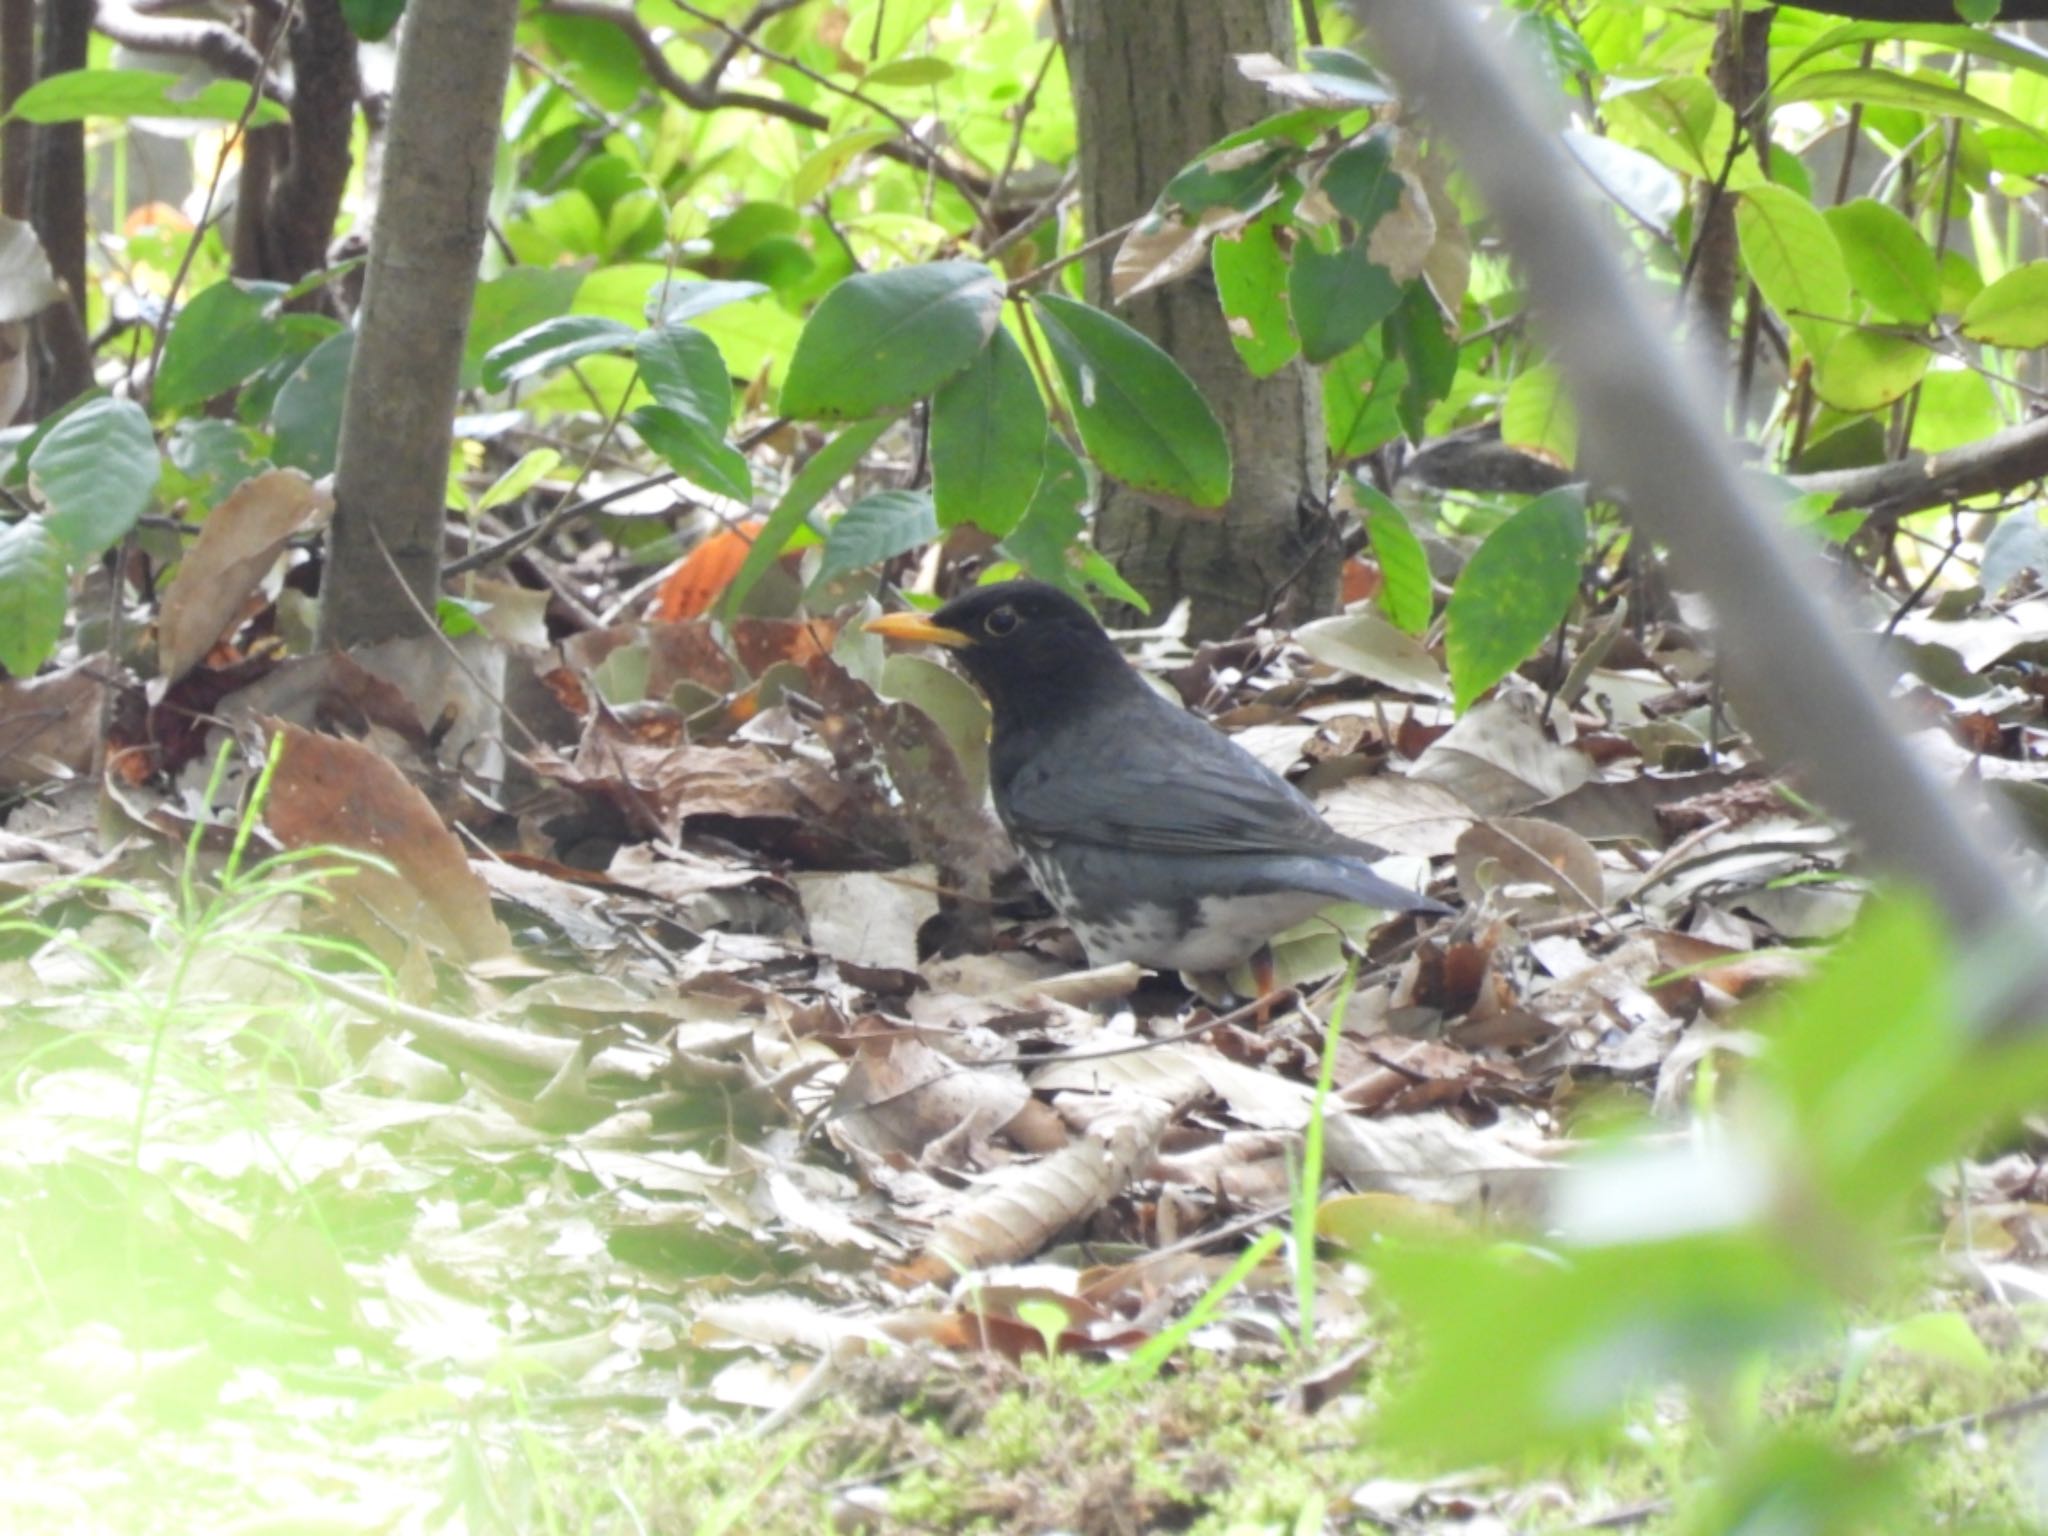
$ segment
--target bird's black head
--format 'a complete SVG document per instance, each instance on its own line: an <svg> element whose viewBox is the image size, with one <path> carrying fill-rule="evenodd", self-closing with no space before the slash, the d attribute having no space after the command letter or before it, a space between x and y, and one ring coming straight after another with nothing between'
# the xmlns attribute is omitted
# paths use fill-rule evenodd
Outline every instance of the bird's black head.
<svg viewBox="0 0 2048 1536"><path fill-rule="evenodd" d="M1013 719L1028 719L1087 694L1124 686L1135 677L1096 619L1080 602L1051 585L1018 579L976 588L941 607L933 615L893 614L869 622L865 628L885 636L946 646L989 699L999 731Z"/></svg>

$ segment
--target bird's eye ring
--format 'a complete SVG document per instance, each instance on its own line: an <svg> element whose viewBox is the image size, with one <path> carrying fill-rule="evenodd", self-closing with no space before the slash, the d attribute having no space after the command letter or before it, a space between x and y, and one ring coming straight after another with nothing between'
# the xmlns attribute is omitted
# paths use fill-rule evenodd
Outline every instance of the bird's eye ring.
<svg viewBox="0 0 2048 1536"><path fill-rule="evenodd" d="M1018 616L1014 608L1008 605L1003 605L991 611L984 622L984 628L989 635L1000 637L1009 634L1017 627Z"/></svg>

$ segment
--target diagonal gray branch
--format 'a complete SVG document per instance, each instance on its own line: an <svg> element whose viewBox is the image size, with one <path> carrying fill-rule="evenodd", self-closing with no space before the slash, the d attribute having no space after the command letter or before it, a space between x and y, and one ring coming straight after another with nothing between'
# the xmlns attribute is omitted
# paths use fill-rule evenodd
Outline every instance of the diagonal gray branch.
<svg viewBox="0 0 2048 1536"><path fill-rule="evenodd" d="M1669 548L1682 575L1727 619L1716 637L1745 720L1778 761L1803 763L1819 796L1853 825L1878 864L1927 888L1966 937L2007 946L2036 1000L2048 995L2048 951L2039 922L2005 874L2004 851L2022 845L1988 805L1963 806L1906 746L1870 650L1851 644L1812 552L1753 497L1718 423L1717 395L1695 359L1676 353L1638 278L1623 265L1569 163L1531 71L1518 66L1495 21L1462 4L1417 5L1413 0L1352 0L1403 92L1454 145L1526 273L1531 304L1576 399L1587 460L1625 491L1632 520Z"/></svg>

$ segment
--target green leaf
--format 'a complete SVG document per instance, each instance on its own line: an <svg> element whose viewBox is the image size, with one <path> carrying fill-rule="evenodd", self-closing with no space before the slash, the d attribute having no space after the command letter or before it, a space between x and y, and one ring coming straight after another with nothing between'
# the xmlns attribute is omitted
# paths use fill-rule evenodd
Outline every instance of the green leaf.
<svg viewBox="0 0 2048 1536"><path fill-rule="evenodd" d="M1361 241L1327 254L1304 242L1295 249L1290 268L1288 287L1289 306L1304 357L1312 363L1323 363L1354 346L1375 325L1392 313L1402 299L1402 288L1387 270L1371 261Z"/></svg>
<svg viewBox="0 0 2048 1536"><path fill-rule="evenodd" d="M297 467L316 479L335 469L340 421L355 333L346 329L322 341L293 371L278 392L269 414L275 438L272 456L280 466Z"/></svg>
<svg viewBox="0 0 2048 1536"><path fill-rule="evenodd" d="M482 512L517 501L562 463L562 454L556 449L544 447L530 450L502 474L475 502L475 511Z"/></svg>
<svg viewBox="0 0 2048 1536"><path fill-rule="evenodd" d="M283 296L284 284L223 281L200 291L180 309L172 323L151 392L151 403L159 412L177 412L235 388L284 354L286 342L274 307Z"/></svg>
<svg viewBox="0 0 2048 1536"><path fill-rule="evenodd" d="M1270 376L1300 354L1300 343L1292 328L1286 298L1288 263L1277 242L1276 229L1282 214L1274 209L1233 234L1218 237L1211 245L1212 266L1232 343L1248 370L1258 377Z"/></svg>
<svg viewBox="0 0 2048 1536"><path fill-rule="evenodd" d="M723 432L695 413L658 404L637 408L625 419L642 440L683 477L702 488L743 503L752 501L751 469L745 457L724 439Z"/></svg>
<svg viewBox="0 0 2048 1536"><path fill-rule="evenodd" d="M924 491L896 490L874 493L858 501L834 522L826 535L823 556L813 585L821 585L846 572L867 568L928 543L938 535L938 525L931 497Z"/></svg>
<svg viewBox="0 0 2048 1536"><path fill-rule="evenodd" d="M33 123L56 123L94 117L125 119L140 117L238 121L249 108L252 87L234 80L215 80L194 92L188 78L177 74L125 69L84 69L65 72L35 83L19 96L7 117ZM277 101L261 100L250 117L251 127L289 122L288 113Z"/></svg>
<svg viewBox="0 0 2048 1536"><path fill-rule="evenodd" d="M770 291L764 284L749 281L664 279L650 290L646 305L646 319L650 325L660 327L675 326L728 305L750 299Z"/></svg>
<svg viewBox="0 0 2048 1536"><path fill-rule="evenodd" d="M0 529L0 666L18 679L31 677L54 650L60 638L68 593L68 568L64 547L41 518L30 516Z"/></svg>
<svg viewBox="0 0 2048 1536"><path fill-rule="evenodd" d="M807 204L820 195L854 159L896 137L895 129L886 127L871 127L839 135L813 152L799 166L791 182L790 201L795 204Z"/></svg>
<svg viewBox="0 0 2048 1536"><path fill-rule="evenodd" d="M1323 405L1330 453L1339 461L1355 460L1373 451L1402 433L1401 397L1408 378L1403 362L1370 337L1331 361L1323 371Z"/></svg>
<svg viewBox="0 0 2048 1536"><path fill-rule="evenodd" d="M1398 205L1404 186L1394 167L1390 138L1378 133L1359 144L1343 150L1329 161L1319 185L1332 204L1358 225L1356 236L1362 243L1382 217Z"/></svg>
<svg viewBox="0 0 2048 1536"><path fill-rule="evenodd" d="M1460 715L1478 698L1544 645L1568 611L1576 592L1586 537L1585 513L1578 488L1564 488L1533 500L1488 535L1458 577L1446 608L1446 659L1453 683L1455 708Z"/></svg>
<svg viewBox="0 0 2048 1536"><path fill-rule="evenodd" d="M1721 174L1733 130L1733 115L1703 77L1680 75L1606 97L1601 108L1619 142L1648 154L1682 175L1712 181Z"/></svg>
<svg viewBox="0 0 2048 1536"><path fill-rule="evenodd" d="M577 270L514 267L498 277L477 284L464 353L463 388L472 389L480 386L482 357L493 347L543 320L567 312L584 278Z"/></svg>
<svg viewBox="0 0 2048 1536"><path fill-rule="evenodd" d="M867 72L862 79L863 86L911 88L935 85L952 79L956 73L954 66L943 58L928 55L891 61Z"/></svg>
<svg viewBox="0 0 2048 1536"><path fill-rule="evenodd" d="M1961 311L1960 324L1964 336L1992 345L2017 348L2031 348L2048 345L2048 261L2033 261L2014 269L1978 292Z"/></svg>
<svg viewBox="0 0 2048 1536"><path fill-rule="evenodd" d="M1840 410L1856 412L1877 410L1904 396L1925 375L1933 356L1930 348L1918 341L1877 331L1851 328L1838 334L1820 354L1813 376L1814 392L1826 403Z"/></svg>
<svg viewBox="0 0 2048 1536"><path fill-rule="evenodd" d="M1502 442L1568 469L1575 460L1577 443L1577 423L1574 405L1555 368L1546 364L1523 369L1510 384L1502 401L1501 432Z"/></svg>
<svg viewBox="0 0 2048 1536"><path fill-rule="evenodd" d="M1254 206L1299 157L1299 150L1289 142L1272 145L1250 144L1209 151L1170 180L1157 202L1161 209L1177 208L1191 222L1213 207L1244 209Z"/></svg>
<svg viewBox="0 0 2048 1536"><path fill-rule="evenodd" d="M721 610L729 619L805 521L812 508L834 485L857 465L864 454L893 422L885 416L849 426L808 460L794 478L756 536L739 571L728 586Z"/></svg>
<svg viewBox="0 0 2048 1536"><path fill-rule="evenodd" d="M1420 441L1426 436L1428 410L1448 395L1457 378L1459 346L1456 337L1447 329L1443 313L1423 282L1410 282L1401 306L1387 321L1386 336L1392 352L1402 360L1406 374L1398 399L1402 427L1411 440Z"/></svg>
<svg viewBox="0 0 2048 1536"><path fill-rule="evenodd" d="M1799 334L1813 354L1820 355L1850 317L1849 280L1840 247L1826 219L1807 200L1784 188L1766 184L1750 187L1742 193L1735 214L1743 260L1748 273L1772 308Z"/></svg>
<svg viewBox="0 0 2048 1536"><path fill-rule="evenodd" d="M616 351L633 343L638 333L620 321L596 315L560 315L541 321L489 350L482 360L482 381L485 388L495 392L526 378L566 365L593 354Z"/></svg>
<svg viewBox="0 0 2048 1536"><path fill-rule="evenodd" d="M1855 289L1880 316L1912 325L1925 325L1933 319L1940 294L1937 265L1932 248L1904 215L1887 205L1865 197L1828 209L1824 216L1837 240L1848 276Z"/></svg>
<svg viewBox="0 0 2048 1536"><path fill-rule="evenodd" d="M972 361L987 342L997 323L1004 292L999 277L985 264L957 260L854 276L836 285L814 311L799 338L781 396L781 411L799 419L851 420L902 407L925 396Z"/></svg>
<svg viewBox="0 0 2048 1536"><path fill-rule="evenodd" d="M1077 565L1071 556L1079 547L1085 520L1081 509L1088 493L1087 476L1083 464L1057 430L1048 426L1041 451L1044 469L1030 503L1018 525L1001 541L1000 550L1018 562L1029 575L1080 596L1081 581Z"/></svg>
<svg viewBox="0 0 2048 1536"><path fill-rule="evenodd" d="M1937 117L1954 117L1998 124L2041 137L2042 129L1955 86L1876 67L1818 71L1796 77L1773 92L1773 107L1805 101L1821 101L1900 108Z"/></svg>
<svg viewBox="0 0 2048 1536"><path fill-rule="evenodd" d="M134 402L104 397L86 402L59 421L36 447L29 460L30 482L48 509L47 530L61 542L75 563L95 557L127 535L148 505L163 468L148 417Z"/></svg>
<svg viewBox="0 0 2048 1536"><path fill-rule="evenodd" d="M718 345L702 332L686 326L668 325L641 334L634 343L642 380L661 406L696 418L721 437L731 421L732 381Z"/></svg>
<svg viewBox="0 0 2048 1536"><path fill-rule="evenodd" d="M1045 294L1034 299L1034 310L1059 366L1069 404L1087 450L1101 468L1139 491L1169 496L1197 507L1220 507L1229 498L1232 474L1230 448L1221 427L1196 387L1162 349L1112 316L1061 295Z"/></svg>
<svg viewBox="0 0 2048 1536"><path fill-rule="evenodd" d="M1381 570L1382 583L1377 602L1391 623L1411 635L1421 635L1428 629L1433 613L1433 584L1426 554L1404 515L1395 504L1377 489L1359 482L1356 492L1366 509L1364 522L1368 541Z"/></svg>
<svg viewBox="0 0 2048 1536"><path fill-rule="evenodd" d="M384 39L395 27L403 12L407 0L341 0L342 13L352 32L362 41L375 42Z"/></svg>
<svg viewBox="0 0 2048 1536"><path fill-rule="evenodd" d="M939 388L933 399L930 432L930 456L937 516L942 529L969 522L1001 539L1015 529L1025 515L1043 471L1047 413L1027 359L1008 331L999 326L978 359Z"/></svg>

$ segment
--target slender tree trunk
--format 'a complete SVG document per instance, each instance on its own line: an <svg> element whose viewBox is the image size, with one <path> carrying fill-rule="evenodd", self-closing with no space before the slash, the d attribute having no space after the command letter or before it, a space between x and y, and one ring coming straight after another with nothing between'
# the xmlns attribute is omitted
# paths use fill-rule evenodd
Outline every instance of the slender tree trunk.
<svg viewBox="0 0 2048 1536"><path fill-rule="evenodd" d="M485 218L518 9L517 0L411 0L403 23L382 188L341 428L336 485L337 504L321 601L320 644L339 649L430 630L439 586L446 476L460 368L485 232Z"/></svg>
<svg viewBox="0 0 2048 1536"><path fill-rule="evenodd" d="M1169 352L1196 383L1228 431L1235 462L1233 495L1219 517L1200 519L1159 507L1121 485L1106 488L1096 527L1096 544L1155 606L1190 599L1193 635L1224 635L1270 607L1288 621L1327 612L1335 605L1340 558L1325 511L1326 445L1317 378L1299 363L1263 380L1252 377L1234 352L1212 283L1204 274L1140 297L1121 309L1122 316ZM1079 0L1069 6L1068 58L1076 100L1085 222L1091 238L1145 213L1170 178L1216 140L1277 110L1277 103L1240 74L1232 55L1250 51L1292 55L1292 22L1287 0L1207 0L1192 6L1152 0ZM1112 252L1104 251L1086 267L1089 297L1107 306Z"/></svg>
<svg viewBox="0 0 2048 1536"><path fill-rule="evenodd" d="M10 111L16 99L35 79L35 0L0 0L0 112ZM0 212L13 219L28 219L33 125L11 119L0 125Z"/></svg>
<svg viewBox="0 0 2048 1536"><path fill-rule="evenodd" d="M91 358L84 321L86 297L86 165L83 122L41 124L35 131L29 195L32 222L57 277L66 287L71 303L52 305L36 322L45 361L35 393L35 411L44 416L92 384ZM43 79L86 67L93 0L45 0L38 74Z"/></svg>

